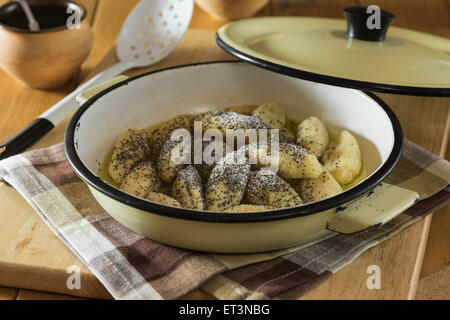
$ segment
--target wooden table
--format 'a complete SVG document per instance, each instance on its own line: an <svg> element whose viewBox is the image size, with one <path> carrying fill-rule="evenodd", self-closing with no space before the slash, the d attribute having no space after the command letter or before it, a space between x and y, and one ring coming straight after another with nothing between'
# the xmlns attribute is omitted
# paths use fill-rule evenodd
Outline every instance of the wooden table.
<svg viewBox="0 0 450 320"><path fill-rule="evenodd" d="M109 298L109 294L87 268L59 241L15 190L0 183L0 287L0 299L72 299L65 294L96 298ZM444 268L450 261L450 207L447 207L409 228L359 257L356 261L307 294L305 298L384 299L411 299L415 298L420 278L425 278L419 297L429 297L435 289L433 275L440 270L439 279L450 270ZM92 72L101 68L96 65L114 58L112 48L123 21L138 0L77 0L87 7L95 36L94 46L79 75L70 83L57 90L39 91L23 87L0 71L0 142L27 124L69 92ZM450 0L410 0L407 5L402 0L355 0L351 1L299 0L273 0L257 15L290 15L342 17L341 9L350 5L379 4L382 8L397 14L395 25L420 30L450 38ZM393 108L401 121L407 138L440 156L446 156L450 126L450 99L413 97L379 94ZM213 39L208 36L224 23L214 20L196 7L194 16L188 36L191 44L214 57L228 58L215 45ZM67 275L64 268L71 265L80 265L82 274L82 289L75 292L68 290L65 285ZM380 266L382 273L382 290L370 290L366 289L367 267L374 264ZM40 147L60 141L65 125L61 125L35 147ZM156 68L181 62L170 57L154 67ZM204 293L197 291L185 298L210 298ZM49 290L58 294L44 293ZM189 59L197 59L194 54Z"/></svg>

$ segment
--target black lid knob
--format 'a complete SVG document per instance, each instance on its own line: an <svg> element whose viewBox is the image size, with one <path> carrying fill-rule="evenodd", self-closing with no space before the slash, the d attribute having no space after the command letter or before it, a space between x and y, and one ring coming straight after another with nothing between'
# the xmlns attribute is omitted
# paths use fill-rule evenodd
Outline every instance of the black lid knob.
<svg viewBox="0 0 450 320"><path fill-rule="evenodd" d="M356 6L344 9L344 14L347 20L348 29L347 30L347 34L349 38L353 38L361 40L381 42L385 40L388 29L393 20L394 20L396 16L375 6L364 7Z"/></svg>

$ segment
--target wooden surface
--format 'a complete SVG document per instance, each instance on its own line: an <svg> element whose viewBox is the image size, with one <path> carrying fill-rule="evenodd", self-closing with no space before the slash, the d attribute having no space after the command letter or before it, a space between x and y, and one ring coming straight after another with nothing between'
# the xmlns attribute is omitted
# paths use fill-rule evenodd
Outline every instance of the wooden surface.
<svg viewBox="0 0 450 320"><path fill-rule="evenodd" d="M416 295L416 299L421 300L448 300L450 296L450 265L447 265L447 267L422 279Z"/></svg>
<svg viewBox="0 0 450 320"><path fill-rule="evenodd" d="M31 289L36 291L0 288L0 299L46 299L67 298L41 292L48 291L84 297L110 298L108 293L88 269L60 242L16 191L4 184L0 184L0 276L0 286ZM412 226L380 245L366 252L354 262L309 293L305 298L402 299L414 299L421 274L428 276L444 268L450 261L450 233L448 229L450 218L450 208L445 208L433 216L433 223L430 217ZM47 91L36 91L21 86L0 71L0 102L0 140L4 140L29 122L72 90L74 86L88 75L114 62L116 58L111 50L123 21L138 0L78 0L87 6L95 38L93 49L81 72L72 82L57 90ZM402 0L376 1L272 0L269 6L262 10L258 15L293 15L342 17L341 9L352 4L377 4L398 15L395 25L425 31L450 38L450 25L449 0L410 0L406 6ZM449 99L396 96L379 94L399 116L407 138L441 156L446 156L450 123ZM191 28L177 51L152 69L189 62L230 58L214 44L213 33L222 23L211 18L196 7ZM382 290L367 290L367 267L374 264L380 266L382 274ZM67 273L66 268L71 265L80 265L82 286L80 290L72 291L66 288ZM65 124L61 124L35 147L42 147L62 141ZM211 298L198 290L186 298ZM431 232L428 236L431 222Z"/></svg>
<svg viewBox="0 0 450 320"><path fill-rule="evenodd" d="M242 19L250 17L254 15L269 3L269 0L248 0L244 1L238 0L195 0L196 5L197 5L204 11L214 18L218 20L233 20Z"/></svg>
<svg viewBox="0 0 450 320"><path fill-rule="evenodd" d="M17 297L19 290L20 289L6 288L0 288L0 300L15 300Z"/></svg>
<svg viewBox="0 0 450 320"><path fill-rule="evenodd" d="M434 213L430 229L430 234L427 245L422 270L422 277L428 277L438 272L444 268L450 266L450 234L449 230L450 226L450 205ZM450 141L448 141L447 146L446 159L450 161ZM450 300L450 295L446 297Z"/></svg>

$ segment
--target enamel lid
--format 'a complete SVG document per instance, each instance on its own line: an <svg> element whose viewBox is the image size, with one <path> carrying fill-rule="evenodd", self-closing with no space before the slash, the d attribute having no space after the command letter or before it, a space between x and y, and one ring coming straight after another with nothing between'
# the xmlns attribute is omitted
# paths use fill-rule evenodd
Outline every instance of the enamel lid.
<svg viewBox="0 0 450 320"><path fill-rule="evenodd" d="M231 23L221 28L217 34L217 42L227 52L243 60L263 68L295 77L327 84L364 90L398 94L432 96L450 96L450 40L420 32L393 27L387 29L394 16L383 11L381 30L370 31L366 27L366 19L361 21L359 12L355 13L360 7L345 9L347 21L338 19L299 17L265 17L246 19Z"/></svg>

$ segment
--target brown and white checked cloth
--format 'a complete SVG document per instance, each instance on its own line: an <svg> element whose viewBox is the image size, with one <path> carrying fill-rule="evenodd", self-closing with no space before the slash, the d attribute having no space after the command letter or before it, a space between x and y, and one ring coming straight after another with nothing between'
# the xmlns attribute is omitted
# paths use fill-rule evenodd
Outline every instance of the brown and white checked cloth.
<svg viewBox="0 0 450 320"><path fill-rule="evenodd" d="M297 298L331 275L350 263L364 251L376 245L447 203L450 198L450 163L407 141L404 153L397 167L385 181L419 192L421 201L384 226L351 235L334 235L310 245L269 253L242 255L217 255L187 251L164 245L138 235L112 219L96 202L85 185L72 170L65 156L62 144L13 157L0 162L0 177L18 190L62 241L85 263L116 299L174 299L182 296L194 289L201 287L220 299L290 299Z"/></svg>

